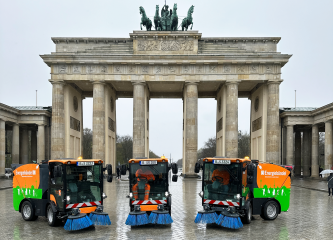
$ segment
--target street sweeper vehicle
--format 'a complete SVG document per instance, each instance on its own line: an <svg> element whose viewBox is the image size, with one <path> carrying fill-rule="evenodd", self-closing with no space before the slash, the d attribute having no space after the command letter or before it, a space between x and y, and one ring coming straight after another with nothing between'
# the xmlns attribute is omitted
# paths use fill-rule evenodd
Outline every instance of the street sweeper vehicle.
<svg viewBox="0 0 333 240"><path fill-rule="evenodd" d="M64 228L67 230L78 230L94 225L110 225L111 221L107 213L103 212L103 199L107 197L103 190L103 172L107 169L107 181L112 183L112 167L109 163L103 169L103 161L99 159L60 159L45 161L39 164L12 164L13 174L13 205L15 210L21 212L23 220L30 221L36 220L40 216L46 216L49 226L55 226L61 221L66 221Z"/></svg>
<svg viewBox="0 0 333 240"><path fill-rule="evenodd" d="M171 224L173 221L171 217L171 194L169 191L169 172L171 168L173 173L172 180L173 182L177 182L178 176L178 168L176 163L172 163L170 164L168 159L163 156L160 158L144 158L130 159L127 166L126 164L121 166L121 174L125 175L127 170L129 170L129 186L130 192L127 197L129 198L130 212L125 225L135 226L144 225L149 223L154 224Z"/></svg>
<svg viewBox="0 0 333 240"><path fill-rule="evenodd" d="M198 213L194 223L215 223L224 227L235 229L243 227L243 223L250 224L253 215L259 215L266 220L275 220L279 213L288 211L290 199L290 171L278 165L267 163L261 163L257 160L251 160L247 157L243 159L237 158L216 157L212 158L204 158L202 163L197 162L195 166L195 172L198 173L202 168L202 191L198 194L202 199L203 210Z"/></svg>

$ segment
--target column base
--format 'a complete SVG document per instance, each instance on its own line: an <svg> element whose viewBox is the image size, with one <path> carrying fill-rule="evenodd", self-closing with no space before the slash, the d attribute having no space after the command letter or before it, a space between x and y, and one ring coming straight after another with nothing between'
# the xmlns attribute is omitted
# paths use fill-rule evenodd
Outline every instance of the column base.
<svg viewBox="0 0 333 240"><path fill-rule="evenodd" d="M181 173L180 176L184 178L190 178L195 179L200 178L200 175L194 174L185 174Z"/></svg>

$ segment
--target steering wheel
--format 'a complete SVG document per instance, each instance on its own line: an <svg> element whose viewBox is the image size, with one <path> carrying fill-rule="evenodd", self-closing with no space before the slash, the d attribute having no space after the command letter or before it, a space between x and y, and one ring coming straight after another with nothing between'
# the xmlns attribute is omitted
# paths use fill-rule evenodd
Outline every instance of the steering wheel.
<svg viewBox="0 0 333 240"><path fill-rule="evenodd" d="M146 177L140 176L140 175L136 178L139 179L141 180L139 181L144 180L146 184L148 182L148 178Z"/></svg>
<svg viewBox="0 0 333 240"><path fill-rule="evenodd" d="M220 182L221 184L223 182L223 178L219 176L215 176L211 179L215 181L216 181L216 180Z"/></svg>

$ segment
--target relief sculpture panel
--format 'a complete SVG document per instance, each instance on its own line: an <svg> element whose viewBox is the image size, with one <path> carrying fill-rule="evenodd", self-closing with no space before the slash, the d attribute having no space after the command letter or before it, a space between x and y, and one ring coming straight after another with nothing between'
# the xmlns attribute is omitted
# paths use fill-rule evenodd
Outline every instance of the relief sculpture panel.
<svg viewBox="0 0 333 240"><path fill-rule="evenodd" d="M194 49L194 44L192 40L186 40L184 41L138 41L138 51L193 51Z"/></svg>

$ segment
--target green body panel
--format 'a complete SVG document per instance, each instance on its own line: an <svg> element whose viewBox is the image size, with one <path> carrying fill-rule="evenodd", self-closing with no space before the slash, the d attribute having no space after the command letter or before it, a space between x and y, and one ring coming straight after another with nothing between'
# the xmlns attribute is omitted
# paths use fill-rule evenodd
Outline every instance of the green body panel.
<svg viewBox="0 0 333 240"><path fill-rule="evenodd" d="M284 186L281 188L268 188L265 184L263 188L254 188L253 190L254 198L273 198L277 200L280 203L281 207L281 211L286 211L289 209L290 201L290 188L288 188Z"/></svg>
<svg viewBox="0 0 333 240"><path fill-rule="evenodd" d="M18 186L15 188L13 188L13 206L16 211L19 211L19 207L21 202L24 198L41 199L42 199L42 189L35 189L33 185L31 188L21 188Z"/></svg>

